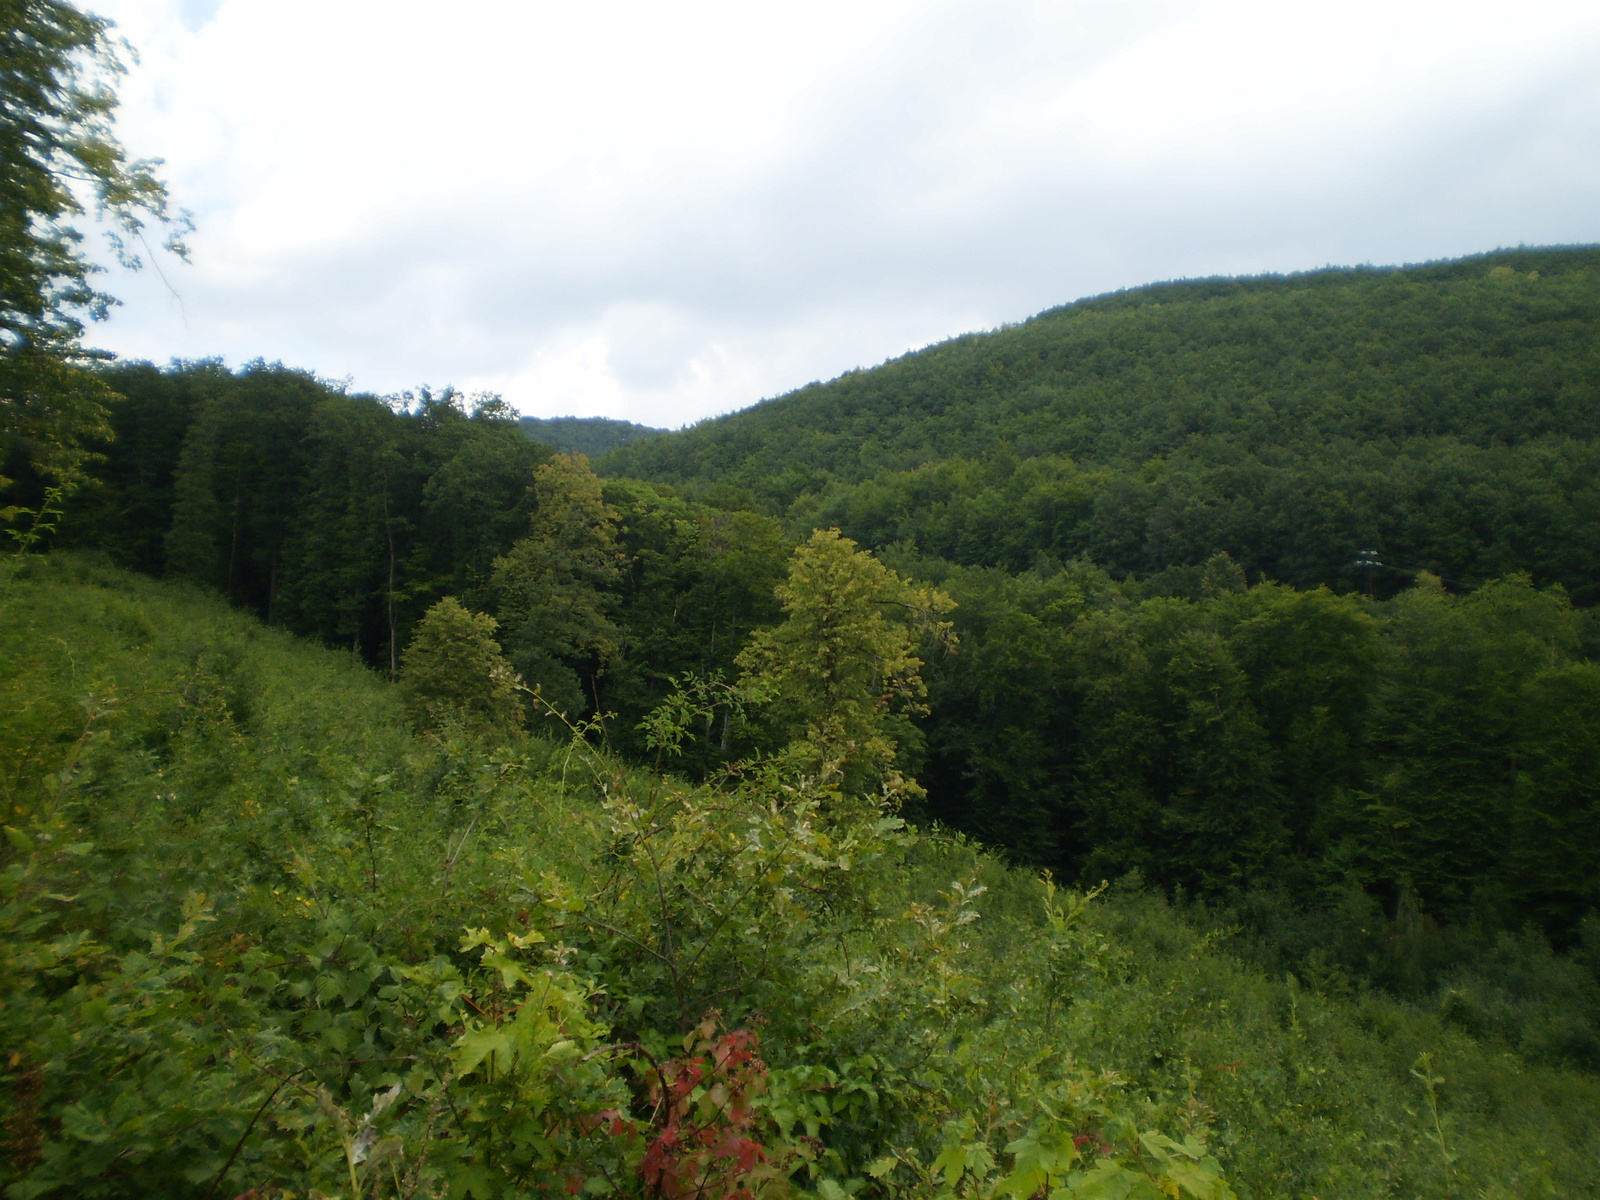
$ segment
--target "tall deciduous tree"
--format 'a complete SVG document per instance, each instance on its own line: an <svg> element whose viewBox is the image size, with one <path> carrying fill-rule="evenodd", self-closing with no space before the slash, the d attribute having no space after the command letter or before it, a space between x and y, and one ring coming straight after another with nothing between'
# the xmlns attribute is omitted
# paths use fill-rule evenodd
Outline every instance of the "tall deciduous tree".
<svg viewBox="0 0 1600 1200"><path fill-rule="evenodd" d="M188 217L172 209L155 161L131 160L111 132L118 100L110 82L124 69L107 21L61 0L0 0L0 471L21 469L68 486L78 481L84 456L82 442L107 433L104 406L110 390L75 368L90 356L80 346L84 317L103 317L113 298L91 286L97 267L83 250L84 234L73 222L90 212L106 223L113 253L128 268L142 265L129 243L144 244L148 221L167 230L166 248L182 256ZM0 474L0 488L11 482Z"/></svg>
<svg viewBox="0 0 1600 1200"><path fill-rule="evenodd" d="M608 591L620 580L624 558L616 543L616 515L603 498L601 484L582 455L556 455L537 469L534 476L535 507L529 533L496 561L492 584L509 653L519 672L557 708L574 713L587 707L580 684L582 674L592 677L618 657L622 635L610 616L615 597Z"/></svg>
<svg viewBox="0 0 1600 1200"><path fill-rule="evenodd" d="M790 754L819 770L839 770L847 794L886 788L893 795L920 795L920 788L899 774L900 745L910 728L904 719L926 711L918 643L925 637L952 648L956 638L945 616L955 603L938 589L915 586L833 529L819 530L794 551L787 580L775 589L786 617L781 623L757 631L737 660L749 690L770 694L776 720L790 737Z"/></svg>
<svg viewBox="0 0 1600 1200"><path fill-rule="evenodd" d="M301 510L307 459L315 447L306 434L331 389L308 373L257 362L251 365L202 403L185 438L174 479L173 521L166 537L167 570L218 588L234 601L253 605L262 616L271 618L284 567L284 551Z"/></svg>

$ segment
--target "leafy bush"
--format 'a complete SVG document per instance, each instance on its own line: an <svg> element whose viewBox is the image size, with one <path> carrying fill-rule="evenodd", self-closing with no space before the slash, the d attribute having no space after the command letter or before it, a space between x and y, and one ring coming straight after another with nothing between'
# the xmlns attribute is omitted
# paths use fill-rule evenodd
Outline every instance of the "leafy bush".
<svg viewBox="0 0 1600 1200"><path fill-rule="evenodd" d="M411 721L420 729L458 727L470 733L485 734L521 726L523 715L515 690L515 678L492 636L498 624L492 617L467 611L454 597L445 597L426 612L403 656L402 692Z"/></svg>

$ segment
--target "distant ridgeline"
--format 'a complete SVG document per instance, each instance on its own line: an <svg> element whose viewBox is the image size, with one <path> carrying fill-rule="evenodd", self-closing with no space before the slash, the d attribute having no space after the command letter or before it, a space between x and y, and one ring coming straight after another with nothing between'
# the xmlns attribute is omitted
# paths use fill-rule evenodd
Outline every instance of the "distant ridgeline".
<svg viewBox="0 0 1600 1200"><path fill-rule="evenodd" d="M659 481L785 516L796 526L834 525L875 548L895 544L956 563L1024 569L1040 558L1087 558L1118 576L1178 571L1174 587L1193 586L1192 571L1221 549L1254 577L1349 588L1364 585L1368 574L1352 566L1367 548L1378 551L1377 589L1392 592L1421 568L1469 585L1518 569L1566 587L1581 604L1600 599L1600 248L1517 250L1403 269L1331 269L1290 276L1159 283L1069 305L992 333L969 335L611 454L603 472Z"/></svg>
<svg viewBox="0 0 1600 1200"><path fill-rule="evenodd" d="M529 437L560 452L583 454L594 458L623 446L656 436L666 431L621 420L601 417L580 418L576 417L543 418L521 417L518 424Z"/></svg>

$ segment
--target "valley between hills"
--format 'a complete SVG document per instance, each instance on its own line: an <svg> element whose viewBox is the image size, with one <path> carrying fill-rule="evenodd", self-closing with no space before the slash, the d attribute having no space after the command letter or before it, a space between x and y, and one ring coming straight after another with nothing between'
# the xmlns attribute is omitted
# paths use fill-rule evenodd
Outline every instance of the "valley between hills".
<svg viewBox="0 0 1600 1200"><path fill-rule="evenodd" d="M497 398L444 391L368 396L283 364L105 362L84 370L103 414L64 467L8 444L10 552L0 562L2 1185L8 1197L775 1197L1173 1198L1591 1197L1600 1186L1600 248L1552 246L1415 266L1163 283L1089 299L944 343L672 433L613 422L524 419Z"/></svg>

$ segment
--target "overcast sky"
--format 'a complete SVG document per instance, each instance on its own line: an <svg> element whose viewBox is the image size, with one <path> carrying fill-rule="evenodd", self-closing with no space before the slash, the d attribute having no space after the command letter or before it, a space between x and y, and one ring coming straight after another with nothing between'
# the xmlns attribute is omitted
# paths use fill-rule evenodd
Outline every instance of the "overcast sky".
<svg viewBox="0 0 1600 1200"><path fill-rule="evenodd" d="M1600 2L1205 0L809 0L805 3L485 0L459 8L401 0L90 0L138 49L142 62L123 83L122 137L133 153L165 157L174 194L198 221L192 265L106 282L126 303L92 340L127 356L279 360L380 393L426 384L498 391L527 415L608 415L672 428L969 330L992 327L1089 294L1168 278L1427 260L1510 245L1600 241Z"/></svg>

